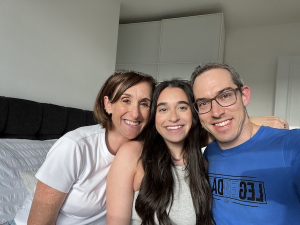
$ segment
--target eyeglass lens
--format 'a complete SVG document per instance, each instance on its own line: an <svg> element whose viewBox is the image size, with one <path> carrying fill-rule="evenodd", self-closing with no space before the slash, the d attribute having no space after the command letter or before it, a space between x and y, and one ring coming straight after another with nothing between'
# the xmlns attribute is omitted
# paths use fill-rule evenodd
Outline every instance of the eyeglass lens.
<svg viewBox="0 0 300 225"><path fill-rule="evenodd" d="M235 104L236 100L236 93L237 89L229 89L225 90L213 98L211 99L205 99L196 101L195 105L194 105L197 112L201 114L202 114L206 113L210 111L212 107L212 101L215 100L220 106L225 107Z"/></svg>

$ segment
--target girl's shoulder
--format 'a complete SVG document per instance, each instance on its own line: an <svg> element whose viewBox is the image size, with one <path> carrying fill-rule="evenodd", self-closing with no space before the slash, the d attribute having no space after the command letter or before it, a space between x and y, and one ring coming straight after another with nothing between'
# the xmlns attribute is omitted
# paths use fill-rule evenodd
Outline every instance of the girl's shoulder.
<svg viewBox="0 0 300 225"><path fill-rule="evenodd" d="M119 157L126 158L131 161L134 160L138 160L140 157L142 152L143 142L141 141L131 141L124 143L119 149L116 155L116 157Z"/></svg>
<svg viewBox="0 0 300 225"><path fill-rule="evenodd" d="M143 141L139 141L133 140L135 141L129 141L125 143L120 147L123 148L131 148L138 149L142 149L144 141L143 143Z"/></svg>

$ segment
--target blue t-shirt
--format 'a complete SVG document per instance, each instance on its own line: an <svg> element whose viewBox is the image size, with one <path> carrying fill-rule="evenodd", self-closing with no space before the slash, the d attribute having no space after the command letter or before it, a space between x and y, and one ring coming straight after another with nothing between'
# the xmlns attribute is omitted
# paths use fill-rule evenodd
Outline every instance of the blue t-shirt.
<svg viewBox="0 0 300 225"><path fill-rule="evenodd" d="M252 138L239 146L225 150L221 150L217 142L213 142L205 149L205 156L209 163L209 179L212 190L213 198L212 208L215 221L217 225L229 224L248 225L252 224L259 225L287 225L300 224L300 129L290 130L276 129L262 126Z"/></svg>

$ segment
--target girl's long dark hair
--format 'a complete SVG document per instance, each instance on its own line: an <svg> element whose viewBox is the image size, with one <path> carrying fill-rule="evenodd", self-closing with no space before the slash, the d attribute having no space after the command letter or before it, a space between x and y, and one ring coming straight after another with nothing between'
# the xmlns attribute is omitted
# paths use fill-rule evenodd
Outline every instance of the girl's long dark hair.
<svg viewBox="0 0 300 225"><path fill-rule="evenodd" d="M144 142L141 158L142 165L145 173L141 185L139 194L136 201L135 208L142 221L142 225L154 224L154 217L156 213L159 224L169 225L171 222L168 216L168 207L172 206L174 195L173 191L174 183L174 179L172 173L172 168L174 165L170 152L162 137L157 131L155 127L155 118L157 107L157 101L159 96L164 89L168 87L182 89L187 95L191 107L194 101L191 86L186 82L178 79L174 79L169 81L165 81L159 84L154 91L151 108L149 121L142 135ZM187 179L189 183L190 190L196 217L197 224L212 224L211 209L211 193L207 175L205 169L203 156L200 148L206 146L208 138L207 132L202 129L196 111L192 109L193 118L192 125L185 142L183 158L186 165Z"/></svg>

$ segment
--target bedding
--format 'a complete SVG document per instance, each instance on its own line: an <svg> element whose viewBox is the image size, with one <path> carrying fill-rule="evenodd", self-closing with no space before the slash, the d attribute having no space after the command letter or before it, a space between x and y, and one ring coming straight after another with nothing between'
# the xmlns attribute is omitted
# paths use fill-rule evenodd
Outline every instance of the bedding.
<svg viewBox="0 0 300 225"><path fill-rule="evenodd" d="M0 224L5 222L14 218L16 212L19 206L21 206L27 195L29 193L22 178L21 179L20 173L25 172L30 173L35 173L39 168L42 164L49 150L56 140L49 140L41 141L37 140L15 139L0 139ZM25 181L28 183L28 180Z"/></svg>
<svg viewBox="0 0 300 225"><path fill-rule="evenodd" d="M35 175L37 171L20 171L19 173L21 178L22 178L23 181L28 193L32 192L35 187L36 187L37 183L37 177L36 179Z"/></svg>
<svg viewBox="0 0 300 225"><path fill-rule="evenodd" d="M56 140L66 133L79 127L96 124L92 111L85 110L45 103L41 103L23 99L0 96L0 224L6 224L7 221L13 219L17 210L22 204L29 192L35 187L36 181L35 174L45 159L47 153Z"/></svg>

